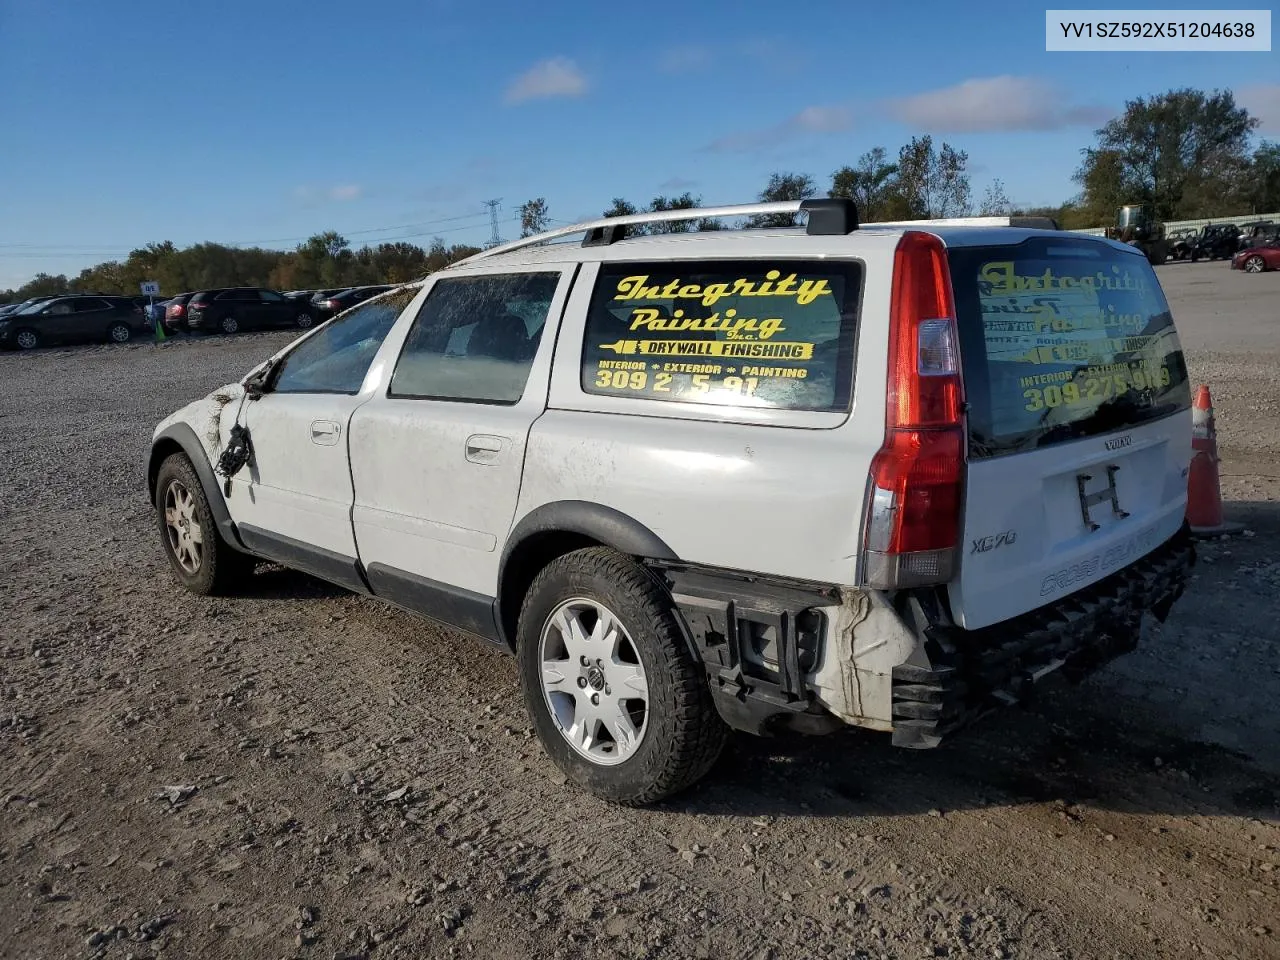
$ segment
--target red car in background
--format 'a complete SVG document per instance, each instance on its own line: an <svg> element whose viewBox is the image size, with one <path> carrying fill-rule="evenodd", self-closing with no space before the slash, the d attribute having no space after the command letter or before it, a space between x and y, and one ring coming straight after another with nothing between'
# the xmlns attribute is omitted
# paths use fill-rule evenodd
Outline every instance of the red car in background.
<svg viewBox="0 0 1280 960"><path fill-rule="evenodd" d="M1250 247L1240 251L1233 256L1231 263L1231 268L1253 273L1259 273L1269 270L1275 270L1280 269L1280 237L1274 237L1257 246Z"/></svg>

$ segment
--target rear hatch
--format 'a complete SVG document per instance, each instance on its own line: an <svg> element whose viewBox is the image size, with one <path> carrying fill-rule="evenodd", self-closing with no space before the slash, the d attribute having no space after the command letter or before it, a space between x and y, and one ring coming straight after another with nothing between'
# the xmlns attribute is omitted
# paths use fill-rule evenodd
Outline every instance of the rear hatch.
<svg viewBox="0 0 1280 960"><path fill-rule="evenodd" d="M959 330L969 433L960 571L949 587L953 611L960 625L973 630L1062 599L1141 558L1177 532L1185 515L1187 471L1191 454L1190 391L1185 363L1169 308L1154 271L1143 255L1110 243L1083 237L1039 235L1017 244L951 247L949 254Z"/></svg>

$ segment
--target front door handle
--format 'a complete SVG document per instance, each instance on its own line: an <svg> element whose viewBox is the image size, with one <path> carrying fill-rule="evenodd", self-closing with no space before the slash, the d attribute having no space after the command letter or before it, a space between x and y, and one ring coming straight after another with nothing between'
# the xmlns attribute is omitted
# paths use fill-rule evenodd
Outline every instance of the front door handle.
<svg viewBox="0 0 1280 960"><path fill-rule="evenodd" d="M340 436L341 429L338 423L325 420L316 420L311 425L311 436L312 442L321 445L336 445Z"/></svg>
<svg viewBox="0 0 1280 960"><path fill-rule="evenodd" d="M500 456L504 443L503 438L489 435L472 435L467 438L465 454L467 460L474 463L487 464L496 463Z"/></svg>

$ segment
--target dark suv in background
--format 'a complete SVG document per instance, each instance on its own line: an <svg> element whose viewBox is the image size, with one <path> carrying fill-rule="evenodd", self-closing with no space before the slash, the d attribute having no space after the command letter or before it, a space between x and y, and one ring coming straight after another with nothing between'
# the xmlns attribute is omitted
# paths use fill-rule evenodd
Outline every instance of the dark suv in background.
<svg viewBox="0 0 1280 960"><path fill-rule="evenodd" d="M317 319L310 303L293 300L276 291L263 288L241 287L205 290L193 294L185 306L186 322L190 330L205 332L217 330L229 334L244 330L267 329L283 327L309 328Z"/></svg>
<svg viewBox="0 0 1280 960"><path fill-rule="evenodd" d="M151 331L137 298L105 295L71 295L42 301L0 318L0 346L28 350L45 345L91 343L97 342L124 343L138 335L150 335Z"/></svg>

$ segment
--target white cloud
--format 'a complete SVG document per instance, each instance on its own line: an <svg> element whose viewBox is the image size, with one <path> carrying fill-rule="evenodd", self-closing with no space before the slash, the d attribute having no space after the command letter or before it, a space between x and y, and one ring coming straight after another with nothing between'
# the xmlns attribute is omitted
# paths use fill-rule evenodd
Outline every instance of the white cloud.
<svg viewBox="0 0 1280 960"><path fill-rule="evenodd" d="M351 184L331 187L328 191L328 195L329 199L337 201L349 201L357 199L363 194L363 187L359 185Z"/></svg>
<svg viewBox="0 0 1280 960"><path fill-rule="evenodd" d="M1094 106L1071 104L1066 93L1037 78L1003 75L994 77L969 79L954 86L887 101L887 110L894 119L927 132L980 132L1049 130L1078 125L1098 125L1111 115L1111 111Z"/></svg>
<svg viewBox="0 0 1280 960"><path fill-rule="evenodd" d="M508 88L505 99L508 104L520 103L533 99L559 97L575 97L583 95L587 89L586 79L573 61L562 56L541 61L513 81Z"/></svg>
<svg viewBox="0 0 1280 960"><path fill-rule="evenodd" d="M770 126L729 134L713 141L704 148L714 152L742 152L771 147L806 134L832 134L850 129L853 123L853 111L847 107L837 106L810 106L781 122Z"/></svg>
<svg viewBox="0 0 1280 960"><path fill-rule="evenodd" d="M1236 93L1236 101L1261 122L1254 132L1265 135L1273 135L1280 134L1280 84L1253 84L1239 89Z"/></svg>

